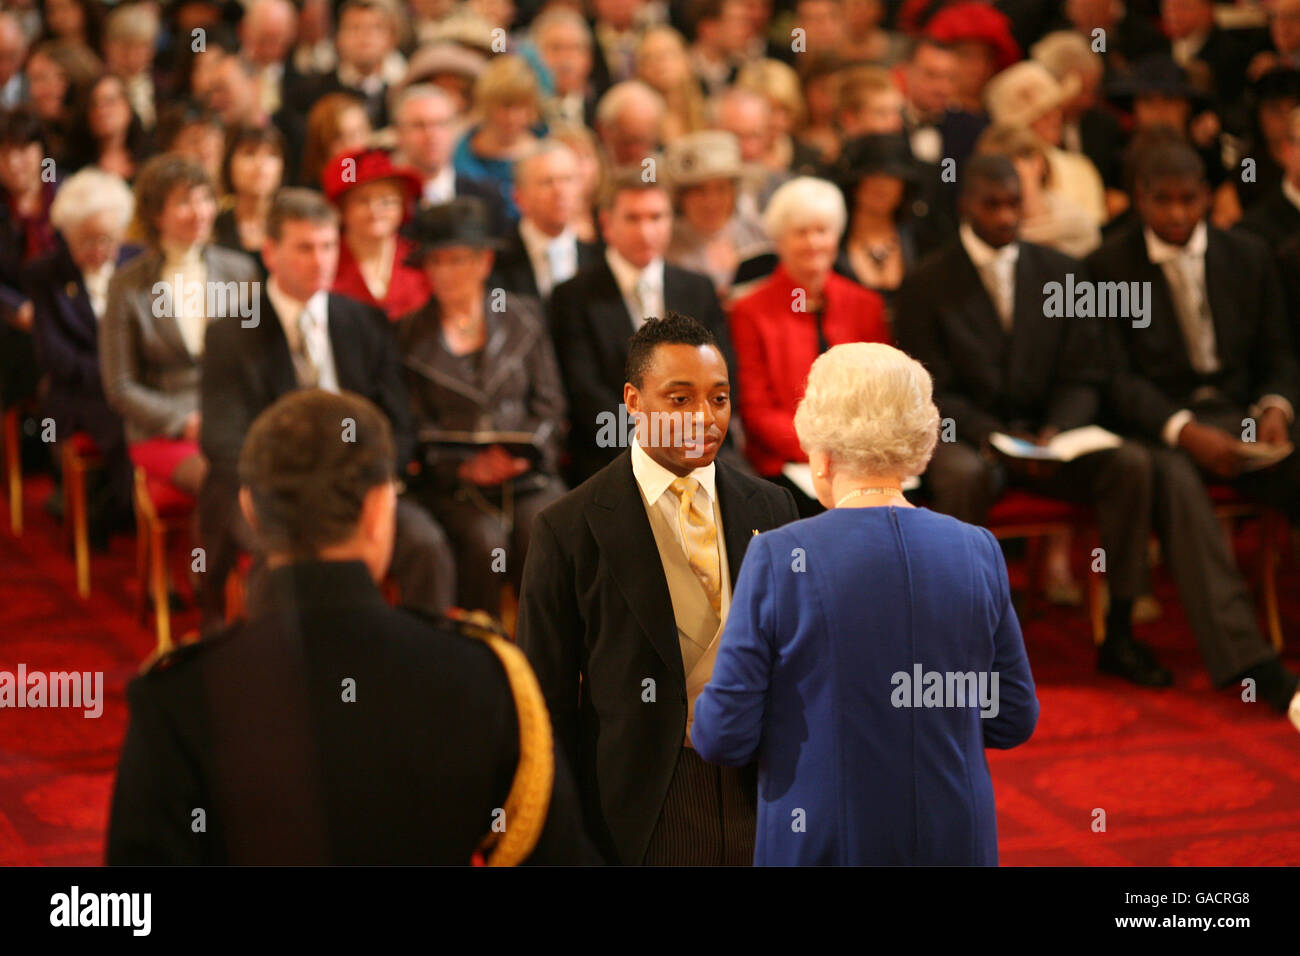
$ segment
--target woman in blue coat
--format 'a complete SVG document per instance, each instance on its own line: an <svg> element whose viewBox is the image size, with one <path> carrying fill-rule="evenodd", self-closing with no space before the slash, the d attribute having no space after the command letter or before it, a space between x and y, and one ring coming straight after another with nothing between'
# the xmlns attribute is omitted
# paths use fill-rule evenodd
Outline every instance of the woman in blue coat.
<svg viewBox="0 0 1300 956"><path fill-rule="evenodd" d="M901 495L901 480L924 470L936 444L938 423L930 376L918 362L886 344L856 343L833 347L814 362L794 421L826 513L761 534L749 545L710 680L697 702L691 740L702 759L731 767L759 761L759 803L755 864L997 865L995 798L983 749L1013 747L1030 738L1037 721L1038 703L1000 549L989 531L912 505Z"/></svg>

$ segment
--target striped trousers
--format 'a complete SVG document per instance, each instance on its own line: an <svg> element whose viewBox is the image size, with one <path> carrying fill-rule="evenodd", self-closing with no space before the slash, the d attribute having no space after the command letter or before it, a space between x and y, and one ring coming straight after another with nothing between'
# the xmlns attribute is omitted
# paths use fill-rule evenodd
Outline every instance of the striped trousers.
<svg viewBox="0 0 1300 956"><path fill-rule="evenodd" d="M660 815L642 864L660 866L749 866L753 864L756 828L756 793L753 786L745 786L741 769L714 766L704 762L691 747L682 747Z"/></svg>

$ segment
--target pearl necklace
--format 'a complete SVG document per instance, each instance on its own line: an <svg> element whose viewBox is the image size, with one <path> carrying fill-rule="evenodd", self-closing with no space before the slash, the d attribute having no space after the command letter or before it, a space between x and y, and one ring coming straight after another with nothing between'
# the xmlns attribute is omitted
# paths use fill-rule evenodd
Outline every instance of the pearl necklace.
<svg viewBox="0 0 1300 956"><path fill-rule="evenodd" d="M875 487L873 488L866 488L854 489L845 495L835 503L835 507L839 508L847 501L856 497L863 497L873 495L881 495L885 496L905 498L904 494L900 488L882 487Z"/></svg>

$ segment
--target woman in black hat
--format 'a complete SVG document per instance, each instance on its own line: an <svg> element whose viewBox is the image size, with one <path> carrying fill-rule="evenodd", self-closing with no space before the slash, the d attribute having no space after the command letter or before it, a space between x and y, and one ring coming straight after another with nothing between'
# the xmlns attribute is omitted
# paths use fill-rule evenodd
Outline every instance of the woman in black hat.
<svg viewBox="0 0 1300 956"><path fill-rule="evenodd" d="M910 267L935 244L933 206L924 199L924 174L912 157L905 138L899 134L873 134L856 137L845 144L838 162L836 178L844 194L849 216L843 247L856 281L879 294L885 302L887 315L891 315L892 298Z"/></svg>
<svg viewBox="0 0 1300 956"><path fill-rule="evenodd" d="M480 199L465 197L421 211L413 225L412 236L417 245L407 262L425 270L434 294L424 307L400 320L398 335L422 451L424 473L418 487L422 499L452 537L459 561L459 604L499 615L502 584L509 579L517 591L534 516L566 491L558 476L558 459L566 426L566 402L546 323L536 300L488 287L498 241L492 237L490 213Z"/></svg>

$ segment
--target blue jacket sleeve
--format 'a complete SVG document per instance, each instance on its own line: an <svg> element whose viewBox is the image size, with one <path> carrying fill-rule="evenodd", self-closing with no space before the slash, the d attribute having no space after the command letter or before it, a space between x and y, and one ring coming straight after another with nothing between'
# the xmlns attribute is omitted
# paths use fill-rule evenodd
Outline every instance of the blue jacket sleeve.
<svg viewBox="0 0 1300 956"><path fill-rule="evenodd" d="M744 766L752 760L759 746L774 656L773 647L776 593L770 553L764 534L752 539L741 568L710 681L697 699L690 739L700 757L709 762L726 766Z"/></svg>
<svg viewBox="0 0 1300 956"><path fill-rule="evenodd" d="M1034 683L1018 620L1012 603L1005 560L995 538L985 529L980 529L990 548L989 559L994 565L1000 615L994 637L993 673L998 675L997 712L981 720L985 747L1009 749L1027 741L1035 729L1039 711Z"/></svg>

